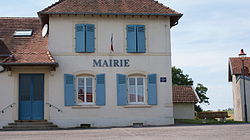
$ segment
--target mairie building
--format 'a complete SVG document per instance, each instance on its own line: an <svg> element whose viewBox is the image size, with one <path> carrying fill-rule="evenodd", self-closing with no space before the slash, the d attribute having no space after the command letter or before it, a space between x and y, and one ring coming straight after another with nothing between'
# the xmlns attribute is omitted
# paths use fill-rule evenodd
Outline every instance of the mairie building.
<svg viewBox="0 0 250 140"><path fill-rule="evenodd" d="M0 17L0 128L17 120L21 121L46 120L63 128L76 127L87 125L94 127L128 126L139 125L149 126L154 125L174 125L171 74L171 50L170 29L177 24L182 15L168 7L153 0L60 0L54 4L38 12L38 18L8 17Z"/></svg>

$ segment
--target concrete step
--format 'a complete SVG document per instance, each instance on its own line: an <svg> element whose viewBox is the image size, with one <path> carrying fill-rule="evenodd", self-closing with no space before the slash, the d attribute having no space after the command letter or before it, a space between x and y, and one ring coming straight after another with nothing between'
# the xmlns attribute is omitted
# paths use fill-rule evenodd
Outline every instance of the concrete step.
<svg viewBox="0 0 250 140"><path fill-rule="evenodd" d="M56 125L39 125L41 126L37 125L9 125L7 126L2 127L5 128L50 128L59 127Z"/></svg>
<svg viewBox="0 0 250 140"><path fill-rule="evenodd" d="M47 120L15 120L15 122L47 122Z"/></svg>
<svg viewBox="0 0 250 140"><path fill-rule="evenodd" d="M39 125L27 124L23 125L25 124L22 125L12 124L7 126L10 126L17 127L15 126L20 127L52 127L56 126L57 128L57 125L51 124L43 124Z"/></svg>
<svg viewBox="0 0 250 140"><path fill-rule="evenodd" d="M27 120L24 121L20 120L16 120L14 123L10 123L6 126L3 127L3 130L54 130L59 129L57 125L55 125L51 122L49 122L46 120L39 120L35 121L31 120L33 121Z"/></svg>
<svg viewBox="0 0 250 140"><path fill-rule="evenodd" d="M47 128L3 128L2 131L19 131L26 130L24 131L31 130L62 130L60 128L56 127L51 127Z"/></svg>
<svg viewBox="0 0 250 140"><path fill-rule="evenodd" d="M13 123L9 123L8 125L50 125L54 123L51 122L17 122Z"/></svg>

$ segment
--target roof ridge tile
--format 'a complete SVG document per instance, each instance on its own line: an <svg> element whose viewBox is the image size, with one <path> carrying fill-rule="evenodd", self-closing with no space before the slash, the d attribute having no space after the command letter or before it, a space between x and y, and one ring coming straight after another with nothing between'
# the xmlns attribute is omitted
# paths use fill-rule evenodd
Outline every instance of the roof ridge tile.
<svg viewBox="0 0 250 140"><path fill-rule="evenodd" d="M73 9L75 11L72 11L72 8L73 7L64 7L63 5L63 9L60 9L60 5L62 2L66 2L70 3L78 1L79 0L58 0L60 1L56 2L53 4L38 12L39 16L41 14L61 13L95 13L101 12L99 13L106 13L100 10L103 10L101 9L93 9L95 7L91 7L90 3L87 4L88 6L92 8L92 9L97 11L91 11L93 12L88 11L87 12L88 8L84 7L86 8L83 9L87 11L83 11L79 12L79 10L78 12L75 6ZM153 6L149 3L155 3L155 9L158 9L158 15L159 14L164 14L162 13L169 14L178 14L182 15L182 14L159 2L154 0L143 0L145 5L146 4L147 4L151 6L151 7ZM141 9L137 7L137 10L141 10L143 11L142 13L157 13L157 11L153 11L148 9L149 11L150 12L146 12ZM115 4L121 2L121 1L124 2L124 0L120 0L112 3ZM126 2L135 2L138 0L126 0ZM96 3L98 6L98 2L103 1L104 0L100 0L97 0L97 3ZM141 12L135 11L133 12L130 13L139 13ZM165 8L165 10L169 10L167 11L162 11L163 10L162 8ZM126 13L128 12L123 12L119 11L121 12L116 12L119 13ZM79 2L78 5L84 4ZM51 9L54 7L56 7L55 9ZM109 0L105 0L104 1L111 1ZM137 6L135 5L129 5L132 6ZM91 2L86 0L85 0L87 2ZM122 7L117 7L118 9ZM70 12L68 11L66 11L70 9ZM134 10L136 9L131 9ZM104 6L103 4L102 6ZM113 6L112 4L111 6ZM59 6L59 10L58 8ZM97 8L96 6L95 8ZM68 9L66 8L70 8ZM144 10L146 10L145 8ZM161 10L160 12L159 10Z"/></svg>
<svg viewBox="0 0 250 140"><path fill-rule="evenodd" d="M60 0L56 2L47 7L37 13L40 13L47 10L56 5L64 1L65 0Z"/></svg>

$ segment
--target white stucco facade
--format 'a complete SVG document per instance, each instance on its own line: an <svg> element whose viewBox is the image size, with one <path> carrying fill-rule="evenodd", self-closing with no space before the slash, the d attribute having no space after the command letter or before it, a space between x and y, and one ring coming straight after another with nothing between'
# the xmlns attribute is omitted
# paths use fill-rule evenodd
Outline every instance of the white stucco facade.
<svg viewBox="0 0 250 140"><path fill-rule="evenodd" d="M49 48L57 61L59 62L60 66L54 76L49 78L53 81L59 80L50 85L53 87L59 87L52 90L50 97L50 103L54 104L63 110L69 113L59 113L52 110L50 113L50 120L63 127L70 126L75 126L81 124L90 124L93 126L101 127L110 126L129 126L135 123L142 123L145 125L168 125L173 123L171 84L171 79L166 83L159 83L159 77L164 76L170 79L171 75L171 54L169 37L170 39L170 28L169 19L165 18L161 19L153 19L134 17L111 17L71 16L51 17L50 20L50 27ZM105 73L106 77L106 105L101 107L82 106L77 108L73 107L64 107L63 96L60 96L63 91L63 74L68 73L76 75L79 74L91 74L95 75L101 73ZM157 78L158 104L153 106L146 105L137 105L117 106L116 79L116 75L118 73L127 75L134 74L139 74L146 75L150 73L157 73ZM95 53L84 54L74 53L75 44L74 35L75 35L74 30L75 24L95 24L96 29L95 33ZM147 50L146 53L140 54L136 54L126 53L126 24L142 24L146 26L146 46ZM100 59L104 60L115 59L129 59L129 67L123 68L125 67L93 67L93 59ZM114 35L114 53L110 54L110 39L112 32ZM68 67L73 63L73 67Z"/></svg>
<svg viewBox="0 0 250 140"><path fill-rule="evenodd" d="M44 67L23 67L13 68L11 72L0 73L0 91L1 98L0 107L3 108L15 102L15 106L11 109L7 109L5 113L0 115L0 128L6 124L18 120L19 106L18 93L19 88L18 79L20 73L40 73L44 74L44 119L52 122L60 127L68 128L80 126L80 124L89 124L93 127L130 126L134 123L143 123L143 125L171 125L174 123L173 112L172 94L171 71L171 56L170 33L170 21L169 17L160 17L118 16L96 16L68 15L56 16L54 15L49 17L49 49L55 60L58 62L59 66L55 71L50 71L50 68ZM105 80L106 104L103 106L98 106L94 104L90 105L83 105L65 106L64 95L64 74L71 74L75 76L84 75L91 75L94 77L100 73L105 73ZM147 83L147 76L152 73L157 74L157 105L148 105L147 100L147 85L145 88L145 104L117 106L117 97L116 74L123 74L128 76L133 75L139 75L145 78ZM95 24L95 53L75 53L75 24ZM135 24L145 25L146 45L146 53L127 53L126 48L126 25ZM100 60L107 60L114 59L118 60L125 59L129 60L129 67L93 67L93 59ZM113 32L114 52L110 53L110 39ZM49 108L47 103L52 104L63 111L59 112L54 108ZM160 77L166 77L168 82L160 82ZM189 105L184 107L190 107Z"/></svg>
<svg viewBox="0 0 250 140"><path fill-rule="evenodd" d="M235 75L232 75L232 88L233 94L234 112L234 120L237 121L244 121L245 119L244 101L244 89L243 78L240 78ZM250 82L249 78L246 78L245 82L246 98L247 108L248 120L250 120L250 87Z"/></svg>
<svg viewBox="0 0 250 140"><path fill-rule="evenodd" d="M48 88L49 82L48 77L51 76L50 69L49 67L34 67L30 66L28 67L13 67L12 71L6 72L0 74L0 90L1 88L0 95L4 98L1 98L0 106L2 111L0 115L0 127L6 126L9 122L10 123L14 122L14 120L19 120L19 74L35 74L40 73L44 74L44 120L48 120L49 109L47 103L46 105L46 101L48 101L49 95ZM12 106L12 107L9 106L13 105Z"/></svg>
<svg viewBox="0 0 250 140"><path fill-rule="evenodd" d="M195 119L194 103L174 103L173 110L174 118L177 119Z"/></svg>

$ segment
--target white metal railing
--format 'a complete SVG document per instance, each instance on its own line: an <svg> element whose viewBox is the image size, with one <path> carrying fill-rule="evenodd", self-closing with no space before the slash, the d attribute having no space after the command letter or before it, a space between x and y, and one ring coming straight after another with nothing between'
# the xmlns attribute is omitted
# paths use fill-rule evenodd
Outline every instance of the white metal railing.
<svg viewBox="0 0 250 140"><path fill-rule="evenodd" d="M13 108L16 104L17 103L13 103L9 105L4 108L0 111L0 114L4 114L5 113L7 109Z"/></svg>
<svg viewBox="0 0 250 140"><path fill-rule="evenodd" d="M53 108L57 110L57 111L62 113L63 111L57 107L49 103L45 103L51 108Z"/></svg>

